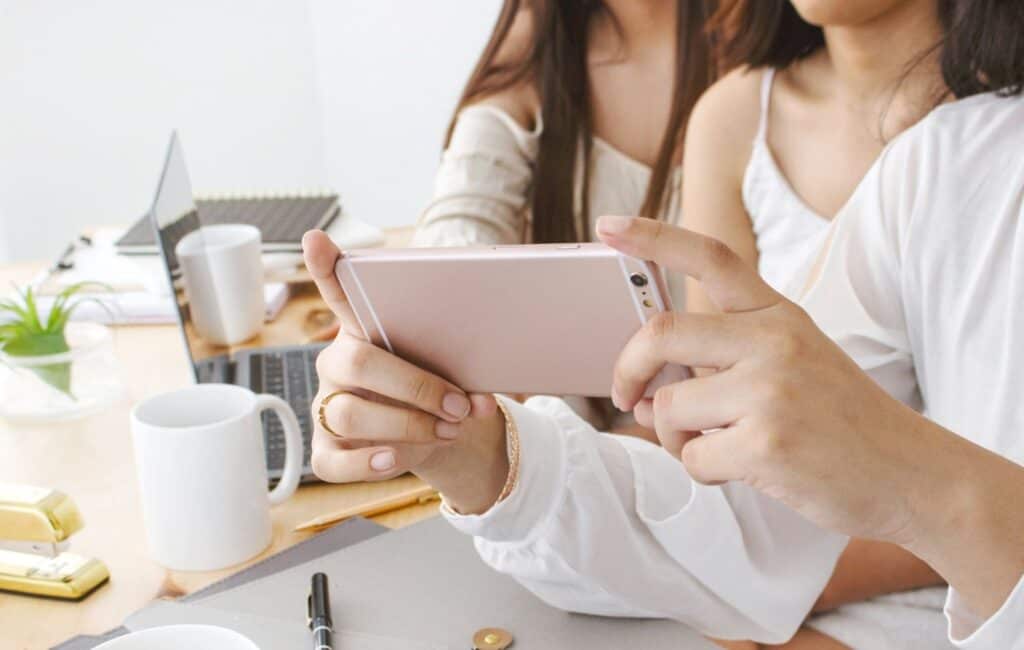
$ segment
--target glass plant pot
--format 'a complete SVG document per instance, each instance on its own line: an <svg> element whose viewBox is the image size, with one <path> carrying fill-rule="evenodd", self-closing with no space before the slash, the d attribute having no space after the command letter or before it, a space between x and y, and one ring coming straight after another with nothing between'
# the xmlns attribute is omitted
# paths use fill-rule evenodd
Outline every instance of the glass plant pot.
<svg viewBox="0 0 1024 650"><path fill-rule="evenodd" d="M95 323L77 322L66 325L65 336L70 350L63 353L41 356L11 356L0 351L0 417L16 420L40 421L76 418L96 412L121 398L124 392L114 351L111 333L107 327Z"/></svg>

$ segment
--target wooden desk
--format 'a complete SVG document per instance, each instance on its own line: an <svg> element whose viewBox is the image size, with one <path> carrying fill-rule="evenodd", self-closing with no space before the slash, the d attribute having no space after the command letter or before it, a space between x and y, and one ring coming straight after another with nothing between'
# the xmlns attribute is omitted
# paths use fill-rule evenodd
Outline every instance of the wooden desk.
<svg viewBox="0 0 1024 650"><path fill-rule="evenodd" d="M79 604L0 593L0 649L46 649L78 633L98 633L119 625L126 616L156 598L187 594L247 565L216 572L192 573L167 571L148 558L137 490L128 414L132 405L144 397L188 384L191 378L176 325L115 328L114 343L129 396L103 413L67 423L25 426L0 420L0 480L59 488L73 497L85 517L87 527L71 539L72 551L104 560L111 572L111 581ZM294 533L292 527L318 515L381 498L420 485L416 477L406 476L383 483L343 485L319 484L301 487L289 501L272 509L273 539L271 547L248 565L311 536L307 533ZM292 298L282 315L263 332L263 344L297 343L303 339L302 324L310 310L322 307L316 292L310 286ZM374 518L390 528L409 524L437 513L437 503L415 506ZM0 267L0 287L30 282L43 263ZM391 246L403 241L406 229L389 233Z"/></svg>

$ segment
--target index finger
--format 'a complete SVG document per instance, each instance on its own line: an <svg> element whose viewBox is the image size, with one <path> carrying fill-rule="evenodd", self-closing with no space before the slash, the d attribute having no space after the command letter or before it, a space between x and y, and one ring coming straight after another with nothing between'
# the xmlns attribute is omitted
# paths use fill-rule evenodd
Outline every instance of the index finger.
<svg viewBox="0 0 1024 650"><path fill-rule="evenodd" d="M312 230L305 233L302 240L303 252L306 266L322 297L325 302L338 319L342 329L347 333L361 339L366 337L335 273L335 267L342 253L324 231Z"/></svg>
<svg viewBox="0 0 1024 650"><path fill-rule="evenodd" d="M617 216L601 216L596 225L597 235L607 245L631 256L652 261L666 268L686 274L701 283L709 296L723 312L749 311L766 308L785 299L761 279L758 274L727 246L720 241L652 219Z"/></svg>
<svg viewBox="0 0 1024 650"><path fill-rule="evenodd" d="M643 396L648 384L667 363L700 368L726 368L755 351L754 336L739 317L725 314L709 314L668 312L659 315L649 321L628 341L616 360L613 375L613 402L621 409L631 409Z"/></svg>

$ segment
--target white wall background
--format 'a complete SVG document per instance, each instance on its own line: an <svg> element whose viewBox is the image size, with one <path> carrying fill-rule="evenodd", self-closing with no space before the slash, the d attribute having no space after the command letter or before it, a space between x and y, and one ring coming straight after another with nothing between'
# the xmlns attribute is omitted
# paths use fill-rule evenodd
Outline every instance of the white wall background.
<svg viewBox="0 0 1024 650"><path fill-rule="evenodd" d="M413 223L431 195L433 173L439 161L444 132L463 86L486 41L500 6L500 0L311 0L315 33L317 77L325 119L324 140L329 181L341 191L347 211L377 224L394 225Z"/></svg>
<svg viewBox="0 0 1024 650"><path fill-rule="evenodd" d="M347 211L382 226L412 223L429 196L443 131L461 86L487 36L501 0L163 0L98 0L86 3L69 0L0 0L0 262L55 256L75 234L90 225L128 223L148 209L169 131L176 126L182 135L194 187L200 193L293 191L328 187L340 192Z"/></svg>

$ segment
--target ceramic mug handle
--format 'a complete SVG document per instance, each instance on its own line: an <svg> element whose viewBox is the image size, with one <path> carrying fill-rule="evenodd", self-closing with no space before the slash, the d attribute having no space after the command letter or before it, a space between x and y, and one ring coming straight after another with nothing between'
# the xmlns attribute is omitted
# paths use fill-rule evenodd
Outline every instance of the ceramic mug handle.
<svg viewBox="0 0 1024 650"><path fill-rule="evenodd" d="M281 478L274 489L268 494L271 505L277 505L289 498L296 491L301 478L303 462L303 445L302 436L297 418L293 410L289 404L279 397L267 394L256 395L256 411L273 410L280 420L284 431L286 446L285 463Z"/></svg>

